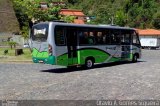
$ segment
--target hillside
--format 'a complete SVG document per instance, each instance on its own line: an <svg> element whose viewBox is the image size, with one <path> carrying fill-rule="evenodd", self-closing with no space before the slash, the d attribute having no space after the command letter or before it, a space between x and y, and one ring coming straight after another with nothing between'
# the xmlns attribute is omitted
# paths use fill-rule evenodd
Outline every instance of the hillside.
<svg viewBox="0 0 160 106"><path fill-rule="evenodd" d="M63 1L67 3L67 8L72 9L80 9L84 12L87 17L88 15L91 19L91 21L87 23L90 24L113 24L121 26L127 26L136 28L140 28L144 29L149 28L153 28L160 29L160 0L34 0L34 3L32 3L32 0L12 0L14 4L15 12L16 10L16 15L19 21L21 29L28 27L28 23L30 22L33 17L42 21L47 21L58 20L62 16L58 16L58 11L61 9L56 7L52 7L49 9L45 10L41 9L35 10L40 7L40 2L44 1L48 3L50 3L54 1Z"/></svg>
<svg viewBox="0 0 160 106"><path fill-rule="evenodd" d="M0 0L0 32L15 32L19 31L19 24L15 15L15 13L13 9L12 2L9 0Z"/></svg>
<svg viewBox="0 0 160 106"><path fill-rule="evenodd" d="M160 29L160 0L68 0L70 8L74 8L83 10L84 11L86 15L93 16L95 17L94 21L94 24L111 24L111 18L113 18L114 24L116 24L122 26L128 26L138 28L155 28Z"/></svg>

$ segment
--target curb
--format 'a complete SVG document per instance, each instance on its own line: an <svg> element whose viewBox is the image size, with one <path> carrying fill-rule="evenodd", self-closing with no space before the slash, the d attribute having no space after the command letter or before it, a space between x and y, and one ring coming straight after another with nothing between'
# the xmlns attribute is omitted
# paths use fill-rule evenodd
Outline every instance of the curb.
<svg viewBox="0 0 160 106"><path fill-rule="evenodd" d="M34 62L30 61L26 61L17 60L13 61L0 61L0 63L25 63L32 64Z"/></svg>

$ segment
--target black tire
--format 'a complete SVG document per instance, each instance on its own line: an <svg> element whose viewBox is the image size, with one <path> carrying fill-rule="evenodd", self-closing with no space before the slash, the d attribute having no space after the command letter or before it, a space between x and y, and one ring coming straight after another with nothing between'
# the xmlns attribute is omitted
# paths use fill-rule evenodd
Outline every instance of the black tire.
<svg viewBox="0 0 160 106"><path fill-rule="evenodd" d="M137 55L133 55L132 62L135 62L133 63L137 62L138 58L138 56Z"/></svg>
<svg viewBox="0 0 160 106"><path fill-rule="evenodd" d="M85 67L88 68L93 68L94 64L94 61L91 59L86 59L85 63Z"/></svg>

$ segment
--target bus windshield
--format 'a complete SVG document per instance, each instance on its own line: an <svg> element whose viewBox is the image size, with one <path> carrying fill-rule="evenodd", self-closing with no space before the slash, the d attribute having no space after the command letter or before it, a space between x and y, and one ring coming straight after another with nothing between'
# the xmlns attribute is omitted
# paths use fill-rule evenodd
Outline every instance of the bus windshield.
<svg viewBox="0 0 160 106"><path fill-rule="evenodd" d="M37 25L33 26L33 27L31 31L31 38L33 41L37 41L44 42L47 40L48 34L48 29L49 25L47 24L39 24L41 25Z"/></svg>

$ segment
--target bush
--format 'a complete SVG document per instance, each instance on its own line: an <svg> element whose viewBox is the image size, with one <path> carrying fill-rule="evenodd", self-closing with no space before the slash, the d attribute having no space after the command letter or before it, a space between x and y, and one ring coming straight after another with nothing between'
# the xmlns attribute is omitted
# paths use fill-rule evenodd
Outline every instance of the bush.
<svg viewBox="0 0 160 106"><path fill-rule="evenodd" d="M16 48L16 44L18 43L11 41L8 42L8 43L12 50L13 47Z"/></svg>

